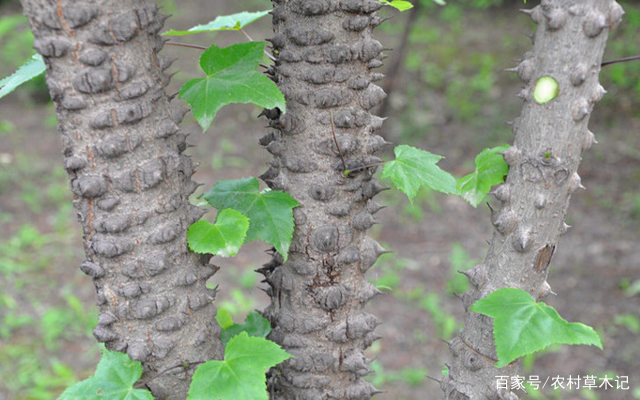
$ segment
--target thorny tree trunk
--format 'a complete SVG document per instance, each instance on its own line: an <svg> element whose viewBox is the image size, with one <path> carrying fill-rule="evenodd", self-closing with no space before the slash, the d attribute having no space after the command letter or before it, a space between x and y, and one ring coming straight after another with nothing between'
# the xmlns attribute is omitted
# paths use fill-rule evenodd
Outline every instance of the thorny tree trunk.
<svg viewBox="0 0 640 400"><path fill-rule="evenodd" d="M506 182L496 189L495 196L502 204L491 216L495 229L486 260L466 273L473 287L462 297L466 312L465 324L460 336L450 341L450 350L454 357L449 374L441 383L446 399L517 399L515 393L497 389L496 376L517 376L518 361L502 369L495 368L496 357L491 319L468 310L476 300L502 287L513 287L528 291L537 301L552 291L546 280L548 267L559 238L569 228L564 221L571 194L582 185L577 171L583 150L589 149L595 138L588 129L589 115L594 105L606 93L597 80L609 30L616 27L623 14L622 8L613 0L543 0L541 4L528 12L538 25L532 51L526 54L516 70L526 85L520 94L525 101L521 115L514 123L515 143L504 155L510 169ZM533 87L541 76L552 76L559 84L559 96L546 104L538 104L533 98Z"/></svg>
<svg viewBox="0 0 640 400"><path fill-rule="evenodd" d="M368 399L377 391L361 377L369 372L369 362L362 351L378 338L374 332L379 320L363 310L364 305L379 292L363 275L385 250L365 233L375 222L373 216L381 207L371 200L383 188L372 177L378 158L372 155L386 143L375 132L381 125L382 119L370 114L370 110L384 99L384 91L373 83L383 76L370 70L382 65L382 45L372 38L372 31L381 21L376 12L382 5L378 0L274 0L273 21L275 35L271 40L277 60L272 75L287 99L287 113L281 116L277 110L264 111L274 129L260 141L274 157L272 166L261 178L274 189L285 190L302 204L294 210L296 226L288 259L285 264L277 254L262 270L270 285L271 305L264 311L274 327L270 337L295 356L272 371L270 386L273 399L302 400L339 399ZM332 120L335 127L335 142L332 133ZM344 176L345 167L352 172Z"/></svg>
<svg viewBox="0 0 640 400"><path fill-rule="evenodd" d="M164 44L157 34L165 19L153 4L132 0L111 1L23 0L23 6L35 36L34 46L47 63L47 83L55 105L64 147L64 165L69 174L75 209L83 229L86 258L79 268L94 279L100 313L94 336L109 349L125 352L144 366L143 380L161 374L147 384L157 399L182 399L186 397L191 370L185 370L184 364L222 357L222 350L212 302L215 292L206 288L205 282L217 269L207 263L208 259L189 252L186 242L186 228L201 216L201 210L189 204L188 197L198 185L190 179L194 171L190 159L182 153L186 147L185 136L177 128L185 112L170 105L164 89L169 80L163 72L172 62L156 55Z"/></svg>

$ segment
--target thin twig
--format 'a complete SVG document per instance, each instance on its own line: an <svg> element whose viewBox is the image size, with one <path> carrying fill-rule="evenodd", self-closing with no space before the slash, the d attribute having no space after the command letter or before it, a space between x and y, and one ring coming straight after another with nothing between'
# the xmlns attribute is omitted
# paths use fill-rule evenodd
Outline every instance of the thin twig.
<svg viewBox="0 0 640 400"><path fill-rule="evenodd" d="M346 171L346 166L340 147L339 147L335 133L334 124L333 112L334 111L330 110L330 114L331 126L333 138L341 159L342 161L343 166L343 170Z"/></svg>
<svg viewBox="0 0 640 400"><path fill-rule="evenodd" d="M392 94L396 89L397 84L403 72L401 67L403 67L407 48L409 44L409 36L416 23L417 19L421 12L422 2L416 1L413 8L409 11L408 17L404 25L404 30L398 46L392 55L392 59L385 73L387 78L384 80L383 89L387 94L382 104L378 110L378 115L383 116L388 116L391 104Z"/></svg>
<svg viewBox="0 0 640 400"><path fill-rule="evenodd" d="M608 61L601 63L601 65L602 67L613 64L618 63L626 62L629 61L640 60L640 55L636 55L636 56L627 57L625 58Z"/></svg>
<svg viewBox="0 0 640 400"><path fill-rule="evenodd" d="M203 47L203 46L189 44L177 42L173 42L169 41L164 44L169 45L183 47L192 48L202 50L207 50L207 47Z"/></svg>

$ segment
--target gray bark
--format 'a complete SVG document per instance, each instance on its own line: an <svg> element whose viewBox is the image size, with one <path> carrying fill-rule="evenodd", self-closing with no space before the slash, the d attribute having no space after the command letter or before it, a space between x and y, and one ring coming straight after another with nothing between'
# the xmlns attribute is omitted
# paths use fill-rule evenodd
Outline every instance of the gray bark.
<svg viewBox="0 0 640 400"><path fill-rule="evenodd" d="M273 129L260 141L274 157L271 168L261 177L271 188L288 192L302 205L294 210L296 225L288 260L285 264L277 254L262 270L270 286L271 304L264 312L274 325L270 337L295 356L272 371L269 384L273 399L302 400L337 399L368 399L377 391L361 378L369 372L369 363L362 351L378 338L374 330L378 323L377 318L363 310L366 303L379 292L365 278L365 273L385 250L365 233L375 221L373 216L381 207L371 200L383 188L372 177L376 167L364 167L381 161L373 154L386 144L375 132L381 125L382 119L371 114L370 110L381 102L386 94L374 82L383 76L371 70L382 65L382 45L372 38L372 31L381 21L376 12L383 5L376 0L274 0L273 23L275 35L271 40L277 61L271 75L284 94L287 102L287 113L282 115L276 110L264 110ZM332 133L332 113L335 129L335 142ZM343 173L345 168L351 171L346 177Z"/></svg>
<svg viewBox="0 0 640 400"><path fill-rule="evenodd" d="M170 80L163 72L172 62L156 55L164 43L158 35L165 19L154 4L133 0L109 1L23 0L22 4L35 36L34 48L44 57L47 67L47 83L55 105L64 147L64 165L69 174L74 206L83 229L86 258L79 268L94 279L100 313L93 335L109 349L124 352L144 365L143 381L160 374L147 384L157 399L185 399L193 367L184 368L186 364L222 357L223 348L219 339L220 330L215 321L214 291L206 288L205 281L215 273L216 267L207 264L209 259L189 252L186 241L186 228L201 217L201 210L190 204L188 198L198 185L190 179L194 171L190 159L182 153L186 147L185 137L177 127L185 112L171 105L163 89Z"/></svg>
<svg viewBox="0 0 640 400"><path fill-rule="evenodd" d="M528 12L538 25L534 38L533 50L526 54L516 70L525 85L520 95L524 101L522 112L513 125L515 143L504 155L510 169L506 182L497 188L495 195L500 204L491 217L495 230L485 262L466 273L473 287L463 297L466 314L464 327L460 335L449 342L453 360L449 374L441 383L446 399L517 399L515 393L497 389L496 376L517 376L518 360L501 370L493 366L497 359L492 329L492 319L468 310L475 301L500 288L511 287L525 290L538 300L550 293L551 289L546 279L549 264L559 238L569 228L564 221L571 195L581 186L578 170L582 150L588 149L595 140L588 128L589 116L594 105L606 93L597 80L609 30L615 28L623 15L622 8L613 0L543 0L541 4ZM551 76L557 80L560 89L558 97L546 104L538 104L533 98L533 88L541 76Z"/></svg>

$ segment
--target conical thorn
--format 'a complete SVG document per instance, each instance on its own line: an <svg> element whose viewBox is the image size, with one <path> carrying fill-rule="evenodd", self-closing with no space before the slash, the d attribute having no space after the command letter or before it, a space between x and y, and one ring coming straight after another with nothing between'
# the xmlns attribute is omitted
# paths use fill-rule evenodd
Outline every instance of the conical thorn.
<svg viewBox="0 0 640 400"><path fill-rule="evenodd" d="M442 380L438 379L428 375L425 376L430 379L439 383L440 385L442 382Z"/></svg>
<svg viewBox="0 0 640 400"><path fill-rule="evenodd" d="M489 202L486 203L491 213L492 216L495 212L494 208L493 208Z"/></svg>

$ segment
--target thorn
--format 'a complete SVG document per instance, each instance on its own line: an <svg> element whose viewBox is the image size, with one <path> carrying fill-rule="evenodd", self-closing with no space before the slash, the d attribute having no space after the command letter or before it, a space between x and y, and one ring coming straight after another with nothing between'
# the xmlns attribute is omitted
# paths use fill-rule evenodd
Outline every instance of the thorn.
<svg viewBox="0 0 640 400"><path fill-rule="evenodd" d="M432 377L428 375L426 375L426 377L432 380L437 382L437 383L441 384L442 380Z"/></svg>
<svg viewBox="0 0 640 400"><path fill-rule="evenodd" d="M492 206L491 206L489 202L486 203L492 215L496 212L495 211Z"/></svg>
<svg viewBox="0 0 640 400"><path fill-rule="evenodd" d="M170 80L179 72L181 71L179 70L177 70L177 71L169 73L170 74L165 74L166 77Z"/></svg>
<svg viewBox="0 0 640 400"><path fill-rule="evenodd" d="M533 12L533 10L531 9L519 9L519 11L528 15L531 15Z"/></svg>
<svg viewBox="0 0 640 400"><path fill-rule="evenodd" d="M518 70L518 68L516 67L512 68L507 68L503 70L506 72L517 72Z"/></svg>
<svg viewBox="0 0 640 400"><path fill-rule="evenodd" d="M518 98L525 99L527 98L527 89L522 89L517 95Z"/></svg>
<svg viewBox="0 0 640 400"><path fill-rule="evenodd" d="M556 293L551 290L549 290L549 293L553 295L557 296L557 293Z"/></svg>

